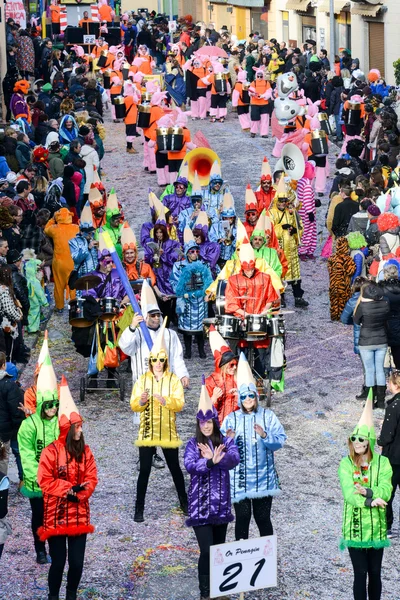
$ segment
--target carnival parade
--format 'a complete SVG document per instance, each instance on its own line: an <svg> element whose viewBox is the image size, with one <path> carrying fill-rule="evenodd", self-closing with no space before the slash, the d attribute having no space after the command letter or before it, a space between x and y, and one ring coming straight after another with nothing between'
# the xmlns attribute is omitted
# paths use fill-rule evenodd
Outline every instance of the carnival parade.
<svg viewBox="0 0 400 600"><path fill-rule="evenodd" d="M0 598L32 600L247 600L399 600L400 440L400 92L374 64L364 65L344 47L331 56L312 36L295 45L264 38L255 30L243 40L221 25L196 20L189 14L172 17L147 9L122 10L115 2L72 6L55 1L21 21L5 12L7 70L2 75L4 118L0 130Z"/></svg>

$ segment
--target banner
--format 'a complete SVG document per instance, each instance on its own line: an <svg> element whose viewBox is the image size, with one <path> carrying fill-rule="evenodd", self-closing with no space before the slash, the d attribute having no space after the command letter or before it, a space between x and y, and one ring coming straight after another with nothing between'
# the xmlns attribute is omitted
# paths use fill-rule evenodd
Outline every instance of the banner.
<svg viewBox="0 0 400 600"><path fill-rule="evenodd" d="M5 19L11 18L17 23L24 29L26 28L26 12L24 6L23 0L9 0L5 5Z"/></svg>

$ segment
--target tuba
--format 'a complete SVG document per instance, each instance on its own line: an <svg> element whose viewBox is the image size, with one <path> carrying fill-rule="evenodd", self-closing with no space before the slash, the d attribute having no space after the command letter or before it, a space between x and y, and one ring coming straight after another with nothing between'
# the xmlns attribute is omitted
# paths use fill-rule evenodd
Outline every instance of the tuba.
<svg viewBox="0 0 400 600"><path fill-rule="evenodd" d="M185 160L188 165L188 179L193 185L195 172L197 172L201 186L205 186L209 184L210 173L215 160L220 164L220 158L214 151L208 148L200 147L192 150L186 154Z"/></svg>

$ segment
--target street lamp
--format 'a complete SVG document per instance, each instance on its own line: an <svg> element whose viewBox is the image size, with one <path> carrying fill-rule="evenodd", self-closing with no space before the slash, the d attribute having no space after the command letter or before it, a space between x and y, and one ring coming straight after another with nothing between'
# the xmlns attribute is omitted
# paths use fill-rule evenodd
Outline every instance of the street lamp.
<svg viewBox="0 0 400 600"><path fill-rule="evenodd" d="M330 64L332 69L335 62L335 19L334 4L334 0L330 0Z"/></svg>

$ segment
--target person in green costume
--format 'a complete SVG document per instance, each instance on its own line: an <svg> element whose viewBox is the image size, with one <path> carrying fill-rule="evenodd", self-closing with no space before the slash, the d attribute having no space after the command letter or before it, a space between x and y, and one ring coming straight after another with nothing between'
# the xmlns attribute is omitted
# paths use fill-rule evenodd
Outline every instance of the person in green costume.
<svg viewBox="0 0 400 600"><path fill-rule="evenodd" d="M32 515L31 523L37 563L44 564L50 562L46 553L45 543L40 541L36 531L42 526L44 509L42 492L37 482L37 475L40 457L42 450L56 440L59 435L59 430L57 414L59 404L56 378L49 354L47 354L40 368L37 384L37 405L36 412L30 416L22 423L18 432L18 441L24 476L24 484L21 489L21 494L30 500Z"/></svg>
<svg viewBox="0 0 400 600"><path fill-rule="evenodd" d="M386 506L391 496L392 488L392 470L389 459L374 452L376 437L373 422L373 396L370 391L360 421L348 439L349 455L341 460L338 473L344 499L342 534L340 549L348 548L353 567L354 575L353 592L355 600L380 600L382 587L381 578L381 568L384 548L390 545L387 535ZM368 595L367 592L367 576L368 578Z"/></svg>
<svg viewBox="0 0 400 600"><path fill-rule="evenodd" d="M266 229L268 229L267 225L267 221L269 221L269 229L272 225L268 217L266 217L264 209L263 210L251 235L250 241L253 248L256 258L263 258L267 263L276 273L280 277L282 277L282 265L277 251L275 248L269 247L269 236L267 237Z"/></svg>
<svg viewBox="0 0 400 600"><path fill-rule="evenodd" d="M120 258L122 262L123 258L121 240L121 236L123 224L123 216L120 209L114 188L112 188L108 196L106 206L106 222L103 226L102 229L108 232ZM99 240L100 229L97 229L94 236L94 240Z"/></svg>

